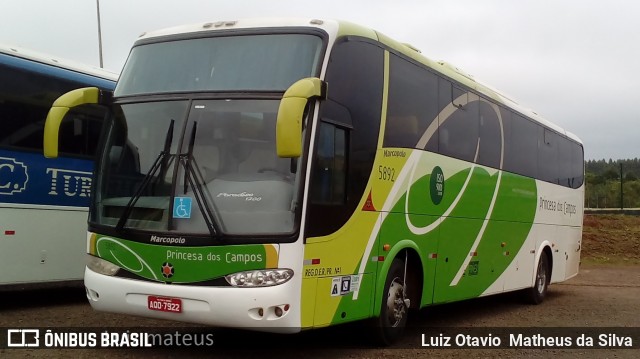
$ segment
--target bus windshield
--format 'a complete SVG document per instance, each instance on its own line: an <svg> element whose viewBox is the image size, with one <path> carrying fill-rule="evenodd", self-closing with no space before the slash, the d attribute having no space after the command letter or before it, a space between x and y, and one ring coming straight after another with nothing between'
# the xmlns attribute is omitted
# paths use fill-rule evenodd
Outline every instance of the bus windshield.
<svg viewBox="0 0 640 359"><path fill-rule="evenodd" d="M303 78L319 75L323 49L323 37L309 34L274 33L264 34L234 32L211 37L183 38L177 37L146 40L133 48L115 92L115 100L107 126L105 147L100 161L90 219L93 224L114 227L117 232L125 229L182 235L218 237L223 235L260 237L292 234L295 230L296 198L292 160L277 157L275 141L275 123L281 94L293 83ZM145 96L171 94L162 100ZM225 98L223 93L237 94Z"/></svg>
<svg viewBox="0 0 640 359"><path fill-rule="evenodd" d="M284 91L297 80L315 75L318 70L323 39L314 35L300 34L270 34L254 35L201 38L145 44L133 48L116 89L115 96L128 96L142 94L208 91Z"/></svg>
<svg viewBox="0 0 640 359"><path fill-rule="evenodd" d="M291 160L277 157L275 142L275 123L279 100L228 100L183 100L115 105L108 127L107 142L97 174L98 187L92 218L93 223L124 228L198 235L230 234L234 235L279 234L291 233L294 229L294 180L295 174L291 172Z"/></svg>

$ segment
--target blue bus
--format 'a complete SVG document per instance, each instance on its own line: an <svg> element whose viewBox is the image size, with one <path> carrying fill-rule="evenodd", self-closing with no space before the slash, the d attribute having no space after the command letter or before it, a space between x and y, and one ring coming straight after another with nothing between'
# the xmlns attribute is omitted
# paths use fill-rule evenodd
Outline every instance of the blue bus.
<svg viewBox="0 0 640 359"><path fill-rule="evenodd" d="M104 110L97 106L81 106L68 115L61 124L59 135L63 143L60 149L61 156L56 160L46 159L42 154L42 140L47 112L56 98L70 90L88 86L112 90L118 75L101 69L57 59L23 49L0 45L0 266L3 270L0 276L0 286L81 280L84 272L86 251L84 247L87 216L95 153L102 127Z"/></svg>

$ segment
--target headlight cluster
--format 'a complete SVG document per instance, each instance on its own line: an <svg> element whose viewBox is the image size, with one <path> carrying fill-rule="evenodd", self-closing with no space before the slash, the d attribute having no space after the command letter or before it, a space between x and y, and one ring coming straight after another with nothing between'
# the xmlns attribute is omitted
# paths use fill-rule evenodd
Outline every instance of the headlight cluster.
<svg viewBox="0 0 640 359"><path fill-rule="evenodd" d="M235 287L263 287L279 285L285 283L291 279L293 275L293 271L290 269L266 269L262 270L256 270L239 272L225 276L225 278L229 284Z"/></svg>
<svg viewBox="0 0 640 359"><path fill-rule="evenodd" d="M97 257L88 254L87 266L89 269L97 273L105 275L112 276L116 274L120 268L120 267L116 265Z"/></svg>

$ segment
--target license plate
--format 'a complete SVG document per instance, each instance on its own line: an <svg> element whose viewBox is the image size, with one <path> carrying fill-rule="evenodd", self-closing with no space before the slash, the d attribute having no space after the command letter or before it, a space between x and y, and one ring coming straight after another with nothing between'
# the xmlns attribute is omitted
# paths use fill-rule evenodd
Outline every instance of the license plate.
<svg viewBox="0 0 640 359"><path fill-rule="evenodd" d="M177 313L182 313L182 303L181 299L177 298L173 298L153 296L148 296L148 309L157 311Z"/></svg>

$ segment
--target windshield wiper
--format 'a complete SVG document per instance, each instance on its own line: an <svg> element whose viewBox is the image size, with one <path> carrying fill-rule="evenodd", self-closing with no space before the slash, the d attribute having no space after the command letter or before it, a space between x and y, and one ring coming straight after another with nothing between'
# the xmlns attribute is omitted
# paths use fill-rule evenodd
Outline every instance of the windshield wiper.
<svg viewBox="0 0 640 359"><path fill-rule="evenodd" d="M161 173L166 173L171 161L170 150L173 138L174 125L175 121L172 119L166 134L164 147L152 165L137 190L128 202L124 210L117 223L116 228L117 231L121 231L124 227L134 208L135 204L142 195L142 194L151 182L156 172L162 168Z"/></svg>
<svg viewBox="0 0 640 359"><path fill-rule="evenodd" d="M193 155L193 151L197 129L198 124L195 120L192 129L188 146L188 150L184 164L185 168L184 181L184 194L186 194L188 189L188 184L187 180L188 174L188 168L190 168Z"/></svg>
<svg viewBox="0 0 640 359"><path fill-rule="evenodd" d="M206 198L205 192L201 185L204 183L204 178L198 167L195 159L193 156L193 151L197 129L197 122L194 121L188 146L188 151L186 155L182 154L180 156L180 163L183 165L185 173L184 184L184 193L186 195L189 184L193 190L196 201L199 207L204 220L211 235L214 236L220 232L212 213L218 213L213 211L209 202Z"/></svg>

